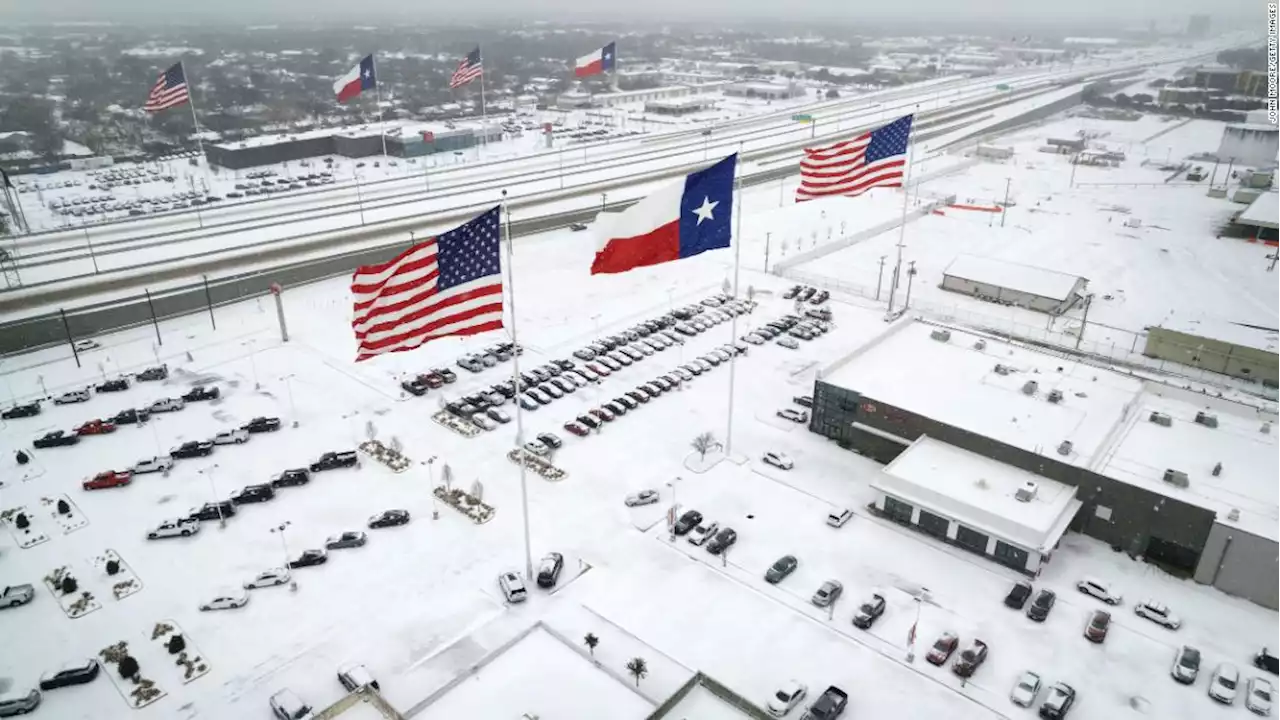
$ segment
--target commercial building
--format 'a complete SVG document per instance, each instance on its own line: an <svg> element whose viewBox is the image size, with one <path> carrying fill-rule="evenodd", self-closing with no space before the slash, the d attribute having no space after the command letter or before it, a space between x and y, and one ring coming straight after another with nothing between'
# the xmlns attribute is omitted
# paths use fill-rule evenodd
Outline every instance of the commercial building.
<svg viewBox="0 0 1280 720"><path fill-rule="evenodd" d="M1087 280L1083 277L1041 268L970 255L960 255L955 258L945 270L940 287L945 290L973 296L986 301L1021 307L1056 315L1066 311L1082 299Z"/></svg>
<svg viewBox="0 0 1280 720"><path fill-rule="evenodd" d="M211 164L234 170L333 155L356 158L380 155L383 151L382 129L376 124L356 127L318 129L300 132L260 136L205 146L205 154ZM491 139L501 139L501 126L469 127L458 128L443 124L389 123L385 125L387 154L396 157L410 157L437 152L458 150L476 145L487 135Z"/></svg>
<svg viewBox="0 0 1280 720"><path fill-rule="evenodd" d="M1254 240L1260 242L1275 245L1277 240L1278 217L1280 217L1280 193L1273 191L1263 192L1243 211L1234 220L1235 224L1249 228ZM1248 178L1251 184L1260 184L1264 179L1269 187L1275 176L1271 173L1251 173Z"/></svg>
<svg viewBox="0 0 1280 720"><path fill-rule="evenodd" d="M1225 126L1216 157L1223 162L1233 162L1238 165L1243 165L1267 168L1275 167L1280 149L1280 136L1276 125L1251 123L1232 123Z"/></svg>
<svg viewBox="0 0 1280 720"><path fill-rule="evenodd" d="M645 103L645 112L653 114L677 116L696 113L714 109L718 101L717 97L704 95L675 98L662 98L649 101Z"/></svg>
<svg viewBox="0 0 1280 720"><path fill-rule="evenodd" d="M923 437L999 462L1025 473L1075 489L1078 505L1067 527L1165 568L1276 609L1280 562L1280 462L1274 428L1276 416L1256 408L1138 378L1048 352L918 321L902 320L890 326L883 334L818 373L810 430L889 466L885 474L899 474L893 463ZM958 543L961 524L988 537L986 554L997 560L990 538L1021 532L1026 545L1036 536L1017 529L968 516L968 526L955 497L916 497L911 525L924 532L916 506L946 520ZM979 473L995 478L995 471L971 465L956 475L958 487ZM1019 476L987 480L991 487L1009 488ZM880 489L887 499L893 488L882 477ZM976 505L971 488L959 500ZM965 533L975 550L980 543L977 536ZM1046 528L1047 522L1027 522L1032 528ZM1006 545L1028 549L1006 537ZM1009 550L998 558L1009 565Z"/></svg>
<svg viewBox="0 0 1280 720"><path fill-rule="evenodd" d="M781 100L806 96L807 91L804 87L796 83L783 84L758 81L742 81L725 85L723 89L724 94L729 96L758 98L770 100Z"/></svg>
<svg viewBox="0 0 1280 720"><path fill-rule="evenodd" d="M1280 357L1276 329L1252 324L1238 323L1206 316L1192 317L1170 316L1159 325L1148 327L1143 354L1148 357L1166 360L1276 387L1280 370Z"/></svg>

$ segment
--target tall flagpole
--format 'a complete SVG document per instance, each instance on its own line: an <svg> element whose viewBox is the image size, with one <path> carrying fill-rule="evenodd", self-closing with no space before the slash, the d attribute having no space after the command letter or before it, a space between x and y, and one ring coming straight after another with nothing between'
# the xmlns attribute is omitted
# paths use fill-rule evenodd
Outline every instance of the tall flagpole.
<svg viewBox="0 0 1280 720"><path fill-rule="evenodd" d="M891 315L894 309L896 294L898 288L902 262L902 254L910 192L909 180L910 180L914 146L914 142L909 139L907 151L907 162L904 171L904 178L902 186L903 194L903 202L897 247L897 256L890 287L887 314ZM919 107L917 103L916 109L917 113Z"/></svg>
<svg viewBox="0 0 1280 720"><path fill-rule="evenodd" d="M198 145L199 156L198 161L202 163L207 183L208 179L208 165L203 148L203 143L200 135L201 133L194 103L194 87L191 80L186 70L184 61L180 61L180 65L182 69L183 78L187 85L188 97L188 102L193 118L194 132Z"/></svg>
<svg viewBox="0 0 1280 720"><path fill-rule="evenodd" d="M516 447L517 455L520 459L520 482L527 581L533 582L532 556L531 551L526 461L523 436L523 409L520 401L523 391L519 367L520 347L518 343L514 282L513 248L510 232L510 216L507 204L507 190L502 190L501 217L507 248L507 284L509 291L508 297L511 310L511 333L513 346L513 383L516 393Z"/></svg>
<svg viewBox="0 0 1280 720"><path fill-rule="evenodd" d="M728 413L725 448L726 457L732 455L735 384L737 349L737 313L732 313L731 318L731 334L730 345L733 350L729 366L729 386ZM745 208L740 195L741 183L740 179L735 178L735 186L733 208L737 213L732 239L734 247L734 273L733 292L735 299L739 296L739 276L741 248L743 241L741 234L741 223ZM735 172L739 166L740 158L735 163Z"/></svg>
<svg viewBox="0 0 1280 720"><path fill-rule="evenodd" d="M487 145L487 114L485 96L485 74L483 64L483 56L481 53L480 57L481 71L480 75L481 87L482 130L482 144ZM477 51L480 52L480 46L477 46Z"/></svg>
<svg viewBox="0 0 1280 720"><path fill-rule="evenodd" d="M383 115L380 97L380 84L379 75L376 66L376 52L370 55L374 77L375 93L375 100L378 108L380 132L383 157L387 156L385 128L383 121Z"/></svg>

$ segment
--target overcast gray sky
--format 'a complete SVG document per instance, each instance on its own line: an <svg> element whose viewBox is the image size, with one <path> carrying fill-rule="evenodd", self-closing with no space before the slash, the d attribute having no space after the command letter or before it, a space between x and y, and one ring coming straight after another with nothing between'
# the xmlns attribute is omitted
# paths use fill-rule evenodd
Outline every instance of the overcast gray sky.
<svg viewBox="0 0 1280 720"><path fill-rule="evenodd" d="M960 19L999 21L1068 18L1075 20L1096 19L1103 28L1107 23L1158 20L1172 23L1191 13L1209 13L1226 21L1257 15L1260 30L1265 24L1265 3L1261 0L696 0L626 0L605 3L580 0L466 0L460 4L435 0L0 0L0 17L139 21L145 19L161 22L216 18L231 23L276 20L321 21L328 20L384 22L394 18L428 22L486 16L516 19L578 20L593 17L643 17L655 23L691 18L757 19L761 18L794 19L876 18L920 20L923 35L928 33L931 20Z"/></svg>

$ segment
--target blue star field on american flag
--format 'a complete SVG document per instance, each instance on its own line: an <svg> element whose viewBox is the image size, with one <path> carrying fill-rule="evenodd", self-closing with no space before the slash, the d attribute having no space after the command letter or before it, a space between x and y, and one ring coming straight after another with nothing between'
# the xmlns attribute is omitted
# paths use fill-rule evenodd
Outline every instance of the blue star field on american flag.
<svg viewBox="0 0 1280 720"><path fill-rule="evenodd" d="M913 115L907 115L872 132L870 142L867 147L865 163L870 164L885 158L906 153L913 119Z"/></svg>
<svg viewBox="0 0 1280 720"><path fill-rule="evenodd" d="M438 287L440 291L487 276L500 274L500 243L499 208L496 207L463 225L439 236L437 241Z"/></svg>

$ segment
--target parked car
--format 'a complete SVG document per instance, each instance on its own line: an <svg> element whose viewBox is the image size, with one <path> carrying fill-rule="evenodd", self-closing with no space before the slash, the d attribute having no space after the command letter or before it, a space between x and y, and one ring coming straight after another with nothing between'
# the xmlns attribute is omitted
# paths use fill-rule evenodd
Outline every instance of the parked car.
<svg viewBox="0 0 1280 720"><path fill-rule="evenodd" d="M70 391L56 397L53 401L55 405L62 405L86 402L90 399L90 391L87 389L76 390Z"/></svg>
<svg viewBox="0 0 1280 720"><path fill-rule="evenodd" d="M381 512L369 518L368 525L369 529L374 529L398 526L407 524L410 520L410 515L409 511L400 509L393 509Z"/></svg>
<svg viewBox="0 0 1280 720"><path fill-rule="evenodd" d="M344 549L361 547L365 545L367 541L367 534L361 531L347 531L340 534L332 536L326 539L325 546L326 550Z"/></svg>
<svg viewBox="0 0 1280 720"><path fill-rule="evenodd" d="M842 509L834 509L828 514L826 522L828 526L835 528L840 528L850 520L853 516L853 511L847 507Z"/></svg>
<svg viewBox="0 0 1280 720"><path fill-rule="evenodd" d="M1221 663L1213 672L1210 678L1207 692L1209 697L1221 703L1229 705L1233 704L1238 693L1238 687L1240 678L1238 669L1230 663Z"/></svg>
<svg viewBox="0 0 1280 720"><path fill-rule="evenodd" d="M1004 602L1005 606L1014 609L1022 609L1033 592L1033 587L1029 582L1023 581L1018 581L1005 597Z"/></svg>
<svg viewBox="0 0 1280 720"><path fill-rule="evenodd" d="M128 380L124 378L118 378L105 381L95 387L95 391L99 393L118 392L127 390L129 386Z"/></svg>
<svg viewBox="0 0 1280 720"><path fill-rule="evenodd" d="M34 590L32 584L18 584L20 585L4 586L0 591L0 608L10 608L26 604L34 598Z"/></svg>
<svg viewBox="0 0 1280 720"><path fill-rule="evenodd" d="M154 402L147 408L148 412L152 414L177 411L182 410L185 406L184 400L176 398L164 398Z"/></svg>
<svg viewBox="0 0 1280 720"><path fill-rule="evenodd" d="M309 549L303 551L298 557L288 563L288 568L293 569L320 565L327 562L327 554L326 550L320 549Z"/></svg>
<svg viewBox="0 0 1280 720"><path fill-rule="evenodd" d="M244 590L278 586L289 582L291 576L288 569L276 567L261 572L252 579L243 584Z"/></svg>
<svg viewBox="0 0 1280 720"><path fill-rule="evenodd" d="M791 470L794 466L794 461L783 452L767 451L762 456L762 461L767 464L783 470Z"/></svg>
<svg viewBox="0 0 1280 720"><path fill-rule="evenodd" d="M968 647L963 650L957 658L952 667L953 671L956 675L964 678L971 677L987 658L988 645L981 640L975 638Z"/></svg>
<svg viewBox="0 0 1280 720"><path fill-rule="evenodd" d="M1174 680L1182 684L1194 684L1197 678L1201 663L1201 654L1199 650L1191 646L1183 645L1176 653L1170 673Z"/></svg>
<svg viewBox="0 0 1280 720"><path fill-rule="evenodd" d="M100 348L101 346L98 342L92 339L81 339L74 341L73 346L77 352L84 352Z"/></svg>
<svg viewBox="0 0 1280 720"><path fill-rule="evenodd" d="M808 709L807 720L834 720L842 714L847 706L848 694L836 686L829 686Z"/></svg>
<svg viewBox="0 0 1280 720"><path fill-rule="evenodd" d="M338 682L350 693L364 687L370 687L376 690L380 690L379 684L363 664L352 664L340 668L337 674Z"/></svg>
<svg viewBox="0 0 1280 720"><path fill-rule="evenodd" d="M1271 716L1272 697L1274 690L1270 682L1262 678L1252 677L1247 681L1245 700L1246 707L1255 714L1266 717Z"/></svg>
<svg viewBox="0 0 1280 720"><path fill-rule="evenodd" d="M807 686L795 680L790 680L777 689L767 702L767 711L774 717L783 717L803 701L807 692Z"/></svg>
<svg viewBox="0 0 1280 720"><path fill-rule="evenodd" d="M275 491L271 484L254 484L246 486L240 490L231 494L230 499L233 504L238 505L270 501L274 498Z"/></svg>
<svg viewBox="0 0 1280 720"><path fill-rule="evenodd" d="M94 490L125 486L131 483L132 475L129 471L118 472L113 470L109 470L97 474L92 478L83 482L82 486L84 490Z"/></svg>
<svg viewBox="0 0 1280 720"><path fill-rule="evenodd" d="M84 423L73 430L78 435L95 435L108 434L116 431L117 426L111 423L99 419L95 419Z"/></svg>
<svg viewBox="0 0 1280 720"><path fill-rule="evenodd" d="M1050 686L1045 700L1039 710L1039 716L1047 720L1059 720L1066 717L1076 698L1076 692L1072 686L1064 682L1057 682Z"/></svg>
<svg viewBox="0 0 1280 720"><path fill-rule="evenodd" d="M239 444L249 441L249 432L242 428L235 428L222 431L215 435L212 441L214 445Z"/></svg>
<svg viewBox="0 0 1280 720"><path fill-rule="evenodd" d="M691 509L683 513L673 524L671 529L674 534L680 536L686 535L703 520L703 516L699 511Z"/></svg>
<svg viewBox="0 0 1280 720"><path fill-rule="evenodd" d="M935 642L926 655L926 660L936 666L943 666L949 659L958 646L958 637L954 634L950 632L944 632Z"/></svg>
<svg viewBox="0 0 1280 720"><path fill-rule="evenodd" d="M270 483L273 488L279 488L304 485L310 482L310 473L308 469L298 468L284 471L272 479Z"/></svg>
<svg viewBox="0 0 1280 720"><path fill-rule="evenodd" d="M1182 621L1164 605L1153 600L1148 599L1135 605L1135 614L1172 630L1178 629Z"/></svg>
<svg viewBox="0 0 1280 720"><path fill-rule="evenodd" d="M10 717L18 715L24 715L33 711L41 704L41 692L33 688L25 692L9 692L0 697L0 717Z"/></svg>
<svg viewBox="0 0 1280 720"><path fill-rule="evenodd" d="M869 629L884 612L886 604L885 598L876 592L868 601L861 604L855 613L852 621L855 626L861 629Z"/></svg>
<svg viewBox="0 0 1280 720"><path fill-rule="evenodd" d="M151 540L173 537L184 537L192 535L200 530L200 521L192 518L180 518L178 519L168 519L161 522L147 534L147 538Z"/></svg>
<svg viewBox="0 0 1280 720"><path fill-rule="evenodd" d="M837 600L841 596L843 588L842 584L838 581L834 580L828 580L822 584L811 598L811 602L818 607L827 607Z"/></svg>
<svg viewBox="0 0 1280 720"><path fill-rule="evenodd" d="M1277 674L1280 669L1280 662L1275 655L1271 654L1267 648L1263 647L1260 651L1254 655L1253 663L1256 668L1264 670L1273 674Z"/></svg>
<svg viewBox="0 0 1280 720"><path fill-rule="evenodd" d="M270 697L269 704L276 720L309 720L312 716L312 708L289 689L284 689L277 692Z"/></svg>
<svg viewBox="0 0 1280 720"><path fill-rule="evenodd" d="M625 504L630 507L642 506L656 503L660 501L660 496L657 490L643 490L634 494L628 495L625 500Z"/></svg>
<svg viewBox="0 0 1280 720"><path fill-rule="evenodd" d="M798 341L791 337L784 336L778 339L775 344L785 348L794 350L799 348L799 344Z"/></svg>
<svg viewBox="0 0 1280 720"><path fill-rule="evenodd" d="M0 419L16 419L38 415L41 411L41 406L39 400L31 403L15 405L0 412Z"/></svg>
<svg viewBox="0 0 1280 720"><path fill-rule="evenodd" d="M505 424L511 422L511 417L501 409L495 408L490 408L485 411L485 415L490 419L496 423Z"/></svg>
<svg viewBox="0 0 1280 720"><path fill-rule="evenodd" d="M564 559L562 554L557 552L550 552L542 558L540 563L536 578L538 586L542 588L551 588L555 586L557 582L564 565Z"/></svg>
<svg viewBox="0 0 1280 720"><path fill-rule="evenodd" d="M106 421L116 425L131 424L137 424L145 422L149 419L150 414L147 410L129 409L125 409L110 418Z"/></svg>
<svg viewBox="0 0 1280 720"><path fill-rule="evenodd" d="M501 574L498 579L500 589L508 603L519 603L527 600L527 591L523 580L518 574L508 571Z"/></svg>
<svg viewBox="0 0 1280 720"><path fill-rule="evenodd" d="M728 527L722 527L716 534L707 544L706 548L709 553L713 555L719 555L726 552L736 543L737 537L736 531Z"/></svg>
<svg viewBox="0 0 1280 720"><path fill-rule="evenodd" d="M1024 671L1018 678L1010 693L1010 699L1014 704L1025 708L1033 705L1041 687L1042 679L1038 674L1030 671Z"/></svg>
<svg viewBox="0 0 1280 720"><path fill-rule="evenodd" d="M188 516L189 518L204 521L217 521L232 517L236 514L235 504L230 500L206 503L198 508L193 508Z"/></svg>
<svg viewBox="0 0 1280 720"><path fill-rule="evenodd" d="M319 459L311 464L309 468L311 472L318 472L340 468L357 466L359 461L356 451L339 451L337 452L327 452L321 455Z"/></svg>
<svg viewBox="0 0 1280 720"><path fill-rule="evenodd" d="M793 555L785 555L777 560L766 570L765 577L766 582L773 584L777 584L793 573L798 566L798 559Z"/></svg>
<svg viewBox="0 0 1280 720"><path fill-rule="evenodd" d="M212 454L215 445L209 441L189 441L177 447L171 449L170 454L171 458L187 458L207 456Z"/></svg>
<svg viewBox="0 0 1280 720"><path fill-rule="evenodd" d="M1100 580L1093 578L1086 578L1076 583L1077 589L1082 593L1096 598L1110 605L1119 605L1122 601L1122 597L1119 593L1113 592L1108 584Z"/></svg>
<svg viewBox="0 0 1280 720"><path fill-rule="evenodd" d="M1042 622L1046 620L1056 602L1056 594L1051 590L1045 589L1041 589L1032 602L1026 613L1028 618L1037 622Z"/></svg>
<svg viewBox="0 0 1280 720"><path fill-rule="evenodd" d="M40 449L73 445L78 443L80 439L78 435L60 430L54 430L33 441L33 447Z"/></svg>
<svg viewBox="0 0 1280 720"><path fill-rule="evenodd" d="M281 422L279 418L273 417L255 417L240 428L252 434L278 431L281 427Z"/></svg>
<svg viewBox="0 0 1280 720"><path fill-rule="evenodd" d="M1095 644L1100 644L1105 641L1108 633L1111 620L1111 615L1107 611L1097 610L1092 612L1086 624L1084 631L1084 637Z"/></svg>
<svg viewBox="0 0 1280 720"><path fill-rule="evenodd" d="M46 673L39 679L39 687L43 692L59 688L89 683L96 679L100 670L100 665L96 659L90 658L70 663L57 670Z"/></svg>
<svg viewBox="0 0 1280 720"><path fill-rule="evenodd" d="M564 424L564 429L568 432L576 436L585 437L589 435L589 430L581 424L573 421L569 421Z"/></svg>
<svg viewBox="0 0 1280 720"><path fill-rule="evenodd" d="M135 375L135 379L139 381L157 381L167 379L168 375L167 365L148 368Z"/></svg>

